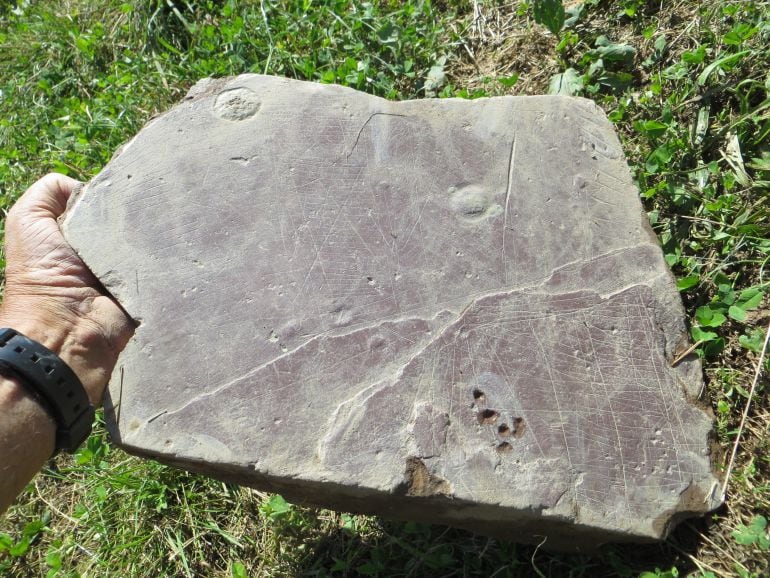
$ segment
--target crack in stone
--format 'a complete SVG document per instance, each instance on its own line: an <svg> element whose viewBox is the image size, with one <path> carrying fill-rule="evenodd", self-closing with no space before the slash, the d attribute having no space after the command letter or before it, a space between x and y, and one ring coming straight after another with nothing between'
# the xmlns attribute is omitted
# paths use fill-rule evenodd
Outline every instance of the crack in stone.
<svg viewBox="0 0 770 578"><path fill-rule="evenodd" d="M621 254L645 245L634 245L611 251L587 260L576 260L565 264L553 270L550 276L538 283L513 287L503 290L483 292L461 299L467 303L458 314L448 309L443 309L431 316L424 315L389 317L381 319L372 324L363 323L348 325L342 333L335 329L330 329L312 337L296 347L257 366L238 377L216 386L211 390L198 395L176 408L166 410L164 415L170 416L179 412L193 404L215 395L252 377L262 370L281 360L289 357L314 342L327 338L340 338L359 332L377 328L388 323L397 323L410 321L435 319L444 314L455 315L454 320L446 324L439 330L437 335L402 365L400 370L390 376L398 378L406 367L421 355L431 345L441 338L447 329L461 321L467 312L480 301L488 298L503 297L519 292L544 288L554 276L566 269L583 264L588 264L604 258ZM631 288L638 286L643 283L631 283L620 290L598 295L604 299L609 298ZM372 386L368 385L359 389L357 393L339 404L340 407L350 402ZM573 291L543 291L544 294L553 295L567 294ZM441 305L459 302L459 298ZM414 312L424 312L426 308L419 308Z"/></svg>
<svg viewBox="0 0 770 578"><path fill-rule="evenodd" d="M509 204L512 187L513 173L515 165L516 145L516 138L514 134L510 150L506 191L503 218L503 227L501 249L501 257L502 275L503 283L507 283L508 279L507 272L507 265L505 255L506 234L507 230L507 223L509 211Z"/></svg>
<svg viewBox="0 0 770 578"><path fill-rule="evenodd" d="M376 112L371 114L363 124L359 130L354 143L350 150L346 156L346 161L351 157L357 146L360 139L361 135L366 127L372 119L376 116L388 116L395 117L408 118L407 115L392 113L380 112Z"/></svg>

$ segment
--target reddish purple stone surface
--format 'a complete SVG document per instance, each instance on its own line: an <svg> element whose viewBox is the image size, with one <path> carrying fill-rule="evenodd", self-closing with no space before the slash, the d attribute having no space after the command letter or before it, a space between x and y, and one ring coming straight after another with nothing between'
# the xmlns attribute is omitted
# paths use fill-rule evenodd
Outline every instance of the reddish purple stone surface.
<svg viewBox="0 0 770 578"><path fill-rule="evenodd" d="M139 325L110 381L107 418L114 437L126 450L215 476L283 493L289 498L350 510L450 524L521 540L545 535L552 547L594 546L602 541L659 539L682 517L701 514L718 505L708 450L709 416L694 399L702 388L700 366L693 356L672 367L673 352L686 338L681 302L642 210L613 128L591 101L560 97L507 97L472 101L428 100L394 103L339 87L252 75L200 82L183 103L148 124L73 201L63 226L68 240Z"/></svg>

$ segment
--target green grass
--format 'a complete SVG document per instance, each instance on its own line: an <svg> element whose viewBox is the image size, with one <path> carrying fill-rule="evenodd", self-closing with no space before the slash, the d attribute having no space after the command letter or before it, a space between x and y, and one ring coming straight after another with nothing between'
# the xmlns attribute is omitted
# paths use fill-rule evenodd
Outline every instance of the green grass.
<svg viewBox="0 0 770 578"><path fill-rule="evenodd" d="M0 4L0 208L6 208L36 177L54 169L85 180L97 173L116 148L156 113L168 108L200 77L256 72L343 84L388 98L467 97L564 91L595 99L616 125L652 224L678 281L709 383L704 399L716 412L716 464L723 465L736 431L767 322L766 298L770 252L770 8L767 2L588 0L581 10L539 19L554 31L534 21L533 2L411 1L133 1L59 0ZM400 523L290 505L281 499L133 458L110 445L102 426L76 456L55 459L0 520L0 575L213 576L603 576L764 575L770 571L766 521L770 516L770 387L761 379L731 481L727 506L709 518L686 523L662 546L606 547L593 557L557 555L442 527Z"/></svg>

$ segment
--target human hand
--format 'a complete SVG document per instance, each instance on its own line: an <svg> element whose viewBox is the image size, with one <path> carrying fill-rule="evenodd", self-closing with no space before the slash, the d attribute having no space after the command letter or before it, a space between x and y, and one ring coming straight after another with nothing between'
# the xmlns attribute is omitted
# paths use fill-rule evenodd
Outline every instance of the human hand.
<svg viewBox="0 0 770 578"><path fill-rule="evenodd" d="M10 327L39 342L58 354L78 375L94 405L100 404L104 391L119 354L133 334L134 323L104 290L99 282L64 239L56 219L64 213L69 198L78 181L60 174L49 174L32 185L10 210L5 225L6 271L5 297L0 312L0 325Z"/></svg>

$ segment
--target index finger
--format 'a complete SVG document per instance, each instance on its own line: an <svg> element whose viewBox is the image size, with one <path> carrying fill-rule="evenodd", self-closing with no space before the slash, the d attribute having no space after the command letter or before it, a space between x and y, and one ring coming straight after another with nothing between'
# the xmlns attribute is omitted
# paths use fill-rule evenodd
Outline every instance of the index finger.
<svg viewBox="0 0 770 578"><path fill-rule="evenodd" d="M21 217L25 216L46 217L55 219L65 212L68 200L75 186L80 182L65 175L57 173L49 173L30 186L14 205L9 216Z"/></svg>

